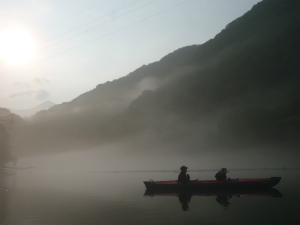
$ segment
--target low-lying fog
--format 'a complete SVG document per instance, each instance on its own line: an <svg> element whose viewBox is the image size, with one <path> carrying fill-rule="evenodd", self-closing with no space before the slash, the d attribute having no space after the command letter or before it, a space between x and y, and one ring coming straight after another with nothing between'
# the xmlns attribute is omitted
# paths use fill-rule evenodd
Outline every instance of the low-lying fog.
<svg viewBox="0 0 300 225"><path fill-rule="evenodd" d="M276 152L271 149L269 151L258 149L254 149L247 151L223 152L219 150L215 152L206 151L202 151L198 153L194 153L183 150L181 152L177 151L170 151L177 146L169 147L171 149L164 149L167 147L163 147L150 151L139 151L128 146L117 144L113 144L91 149L85 149L85 150L51 154L51 153L19 157L17 167L22 168L33 167L38 170L43 169L54 171L67 171L71 172L82 171L98 172L105 171L116 171L120 172L133 171L177 171L183 165L188 166L190 170L217 170L223 167L230 169L242 169L291 168L298 167L299 158L298 153L294 152L288 154L284 151Z"/></svg>

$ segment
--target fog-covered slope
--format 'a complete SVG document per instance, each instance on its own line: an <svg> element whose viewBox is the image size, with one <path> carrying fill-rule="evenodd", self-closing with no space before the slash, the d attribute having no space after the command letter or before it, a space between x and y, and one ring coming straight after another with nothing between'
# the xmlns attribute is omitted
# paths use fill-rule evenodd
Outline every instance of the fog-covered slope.
<svg viewBox="0 0 300 225"><path fill-rule="evenodd" d="M24 151L44 151L48 149L60 151L68 147L72 149L125 141L138 144L143 143L158 145L176 145L178 151L187 151L195 152L210 149L230 149L234 148L245 149L249 147L279 145L298 146L299 126L299 1L264 0L243 16L232 22L214 38L201 45L188 46L177 50L158 61L141 67L135 71L117 80L98 85L95 89L83 94L70 102L55 106L34 116L25 127L19 129L16 135L15 147Z"/></svg>

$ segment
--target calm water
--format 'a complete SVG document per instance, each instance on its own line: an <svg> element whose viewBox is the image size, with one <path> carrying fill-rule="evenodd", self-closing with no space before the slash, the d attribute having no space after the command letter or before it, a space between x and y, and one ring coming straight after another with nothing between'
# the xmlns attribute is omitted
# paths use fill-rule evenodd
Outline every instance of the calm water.
<svg viewBox="0 0 300 225"><path fill-rule="evenodd" d="M283 181L275 187L281 193L282 197L266 196L262 194L233 196L227 198L215 196L203 196L199 195L185 196L169 195L149 196L145 195L145 188L142 181L151 179L156 180L176 179L178 173L172 172L112 172L90 171L50 171L34 169L19 170L16 175L2 178L0 184L0 224L299 224L299 192L299 170L232 171L229 174L231 178L245 178L281 176ZM214 171L209 172L189 172L191 178L210 179L214 177Z"/></svg>

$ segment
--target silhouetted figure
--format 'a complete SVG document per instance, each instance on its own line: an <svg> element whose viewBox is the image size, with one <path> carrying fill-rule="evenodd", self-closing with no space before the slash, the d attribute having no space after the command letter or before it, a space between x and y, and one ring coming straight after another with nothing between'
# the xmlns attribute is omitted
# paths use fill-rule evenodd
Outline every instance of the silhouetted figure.
<svg viewBox="0 0 300 225"><path fill-rule="evenodd" d="M189 167L182 166L180 169L181 171L178 177L178 182L186 184L190 182L190 178L189 174L185 174L187 173L187 168Z"/></svg>
<svg viewBox="0 0 300 225"><path fill-rule="evenodd" d="M226 172L227 174L228 172L229 171L225 168L222 168L215 176L216 180L226 180L227 178Z"/></svg>
<svg viewBox="0 0 300 225"><path fill-rule="evenodd" d="M189 209L188 203L190 202L192 195L193 194L185 193L180 193L179 195L178 193L178 197L182 207L183 212L184 211L188 211Z"/></svg>
<svg viewBox="0 0 300 225"><path fill-rule="evenodd" d="M217 196L216 201L220 204L226 208L228 208L229 204L230 204L228 200L233 196L229 195L219 195L221 196Z"/></svg>

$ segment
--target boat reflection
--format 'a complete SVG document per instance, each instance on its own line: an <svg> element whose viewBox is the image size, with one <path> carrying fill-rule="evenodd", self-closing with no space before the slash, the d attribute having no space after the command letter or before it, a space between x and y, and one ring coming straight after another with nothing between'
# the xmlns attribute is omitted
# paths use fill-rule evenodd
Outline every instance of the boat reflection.
<svg viewBox="0 0 300 225"><path fill-rule="evenodd" d="M183 211L187 211L189 208L188 203L190 202L192 195L191 193L178 193L178 197L180 204L181 202L182 209Z"/></svg>
<svg viewBox="0 0 300 225"><path fill-rule="evenodd" d="M220 204L225 208L228 208L229 204L230 204L229 199L232 198L232 195L220 195L216 197L216 201Z"/></svg>
<svg viewBox="0 0 300 225"><path fill-rule="evenodd" d="M215 190L211 191L207 190L203 191L180 191L152 190L146 189L144 196L148 196L152 197L159 196L173 196L178 197L180 203L183 211L188 211L189 209L189 204L191 200L192 196L199 196L197 197L206 196L216 196L216 202L223 206L224 208L228 208L230 204L229 200L233 197L258 197L263 196L278 197L282 197L282 194L277 190L273 188L267 188L265 189L244 189L238 190L240 189L232 190Z"/></svg>

